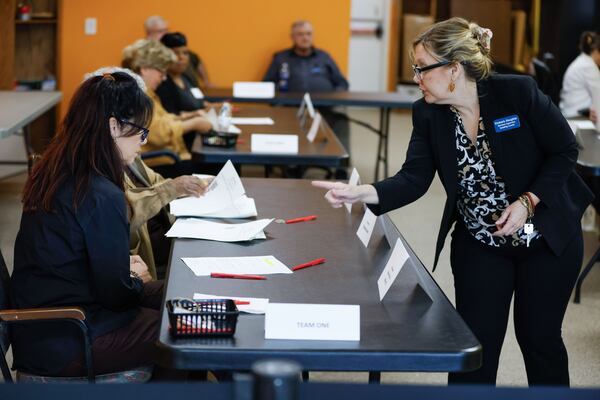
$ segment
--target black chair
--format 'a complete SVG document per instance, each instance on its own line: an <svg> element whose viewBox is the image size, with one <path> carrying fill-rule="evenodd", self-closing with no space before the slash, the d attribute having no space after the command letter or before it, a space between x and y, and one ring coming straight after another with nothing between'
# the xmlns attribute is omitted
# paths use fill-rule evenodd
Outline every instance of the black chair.
<svg viewBox="0 0 600 400"><path fill-rule="evenodd" d="M10 325L15 324L49 321L61 321L77 325L80 329L84 338L84 350L87 373L86 377L52 377L37 375L24 371L17 371L17 381L29 383L64 383L71 382L75 383L86 382L110 383L145 382L151 378L152 367L145 366L131 370L95 376L93 369L91 343L84 310L78 307L55 307L28 309L10 309L9 282L9 272L0 249L0 357L0 368L5 382L14 383L6 358L6 354L10 346Z"/></svg>
<svg viewBox="0 0 600 400"><path fill-rule="evenodd" d="M535 78L539 88L542 92L549 96L554 104L558 106L559 102L559 87L556 82L554 75L548 65L543 61L536 58L533 58L531 62L533 66L534 74L535 72L534 79Z"/></svg>

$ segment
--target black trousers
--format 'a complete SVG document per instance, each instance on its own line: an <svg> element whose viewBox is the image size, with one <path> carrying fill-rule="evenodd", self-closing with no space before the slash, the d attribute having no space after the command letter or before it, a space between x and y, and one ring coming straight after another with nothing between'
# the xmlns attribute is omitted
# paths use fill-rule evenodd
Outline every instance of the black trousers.
<svg viewBox="0 0 600 400"><path fill-rule="evenodd" d="M457 310L483 346L483 365L479 370L465 373L449 373L449 384L477 383L482 384L495 384L500 353L504 339L508 321L511 300L514 292L514 321L516 337L524 358L529 385L569 385L568 358L561 334L561 326L568 302L582 263L583 251L582 233L579 229L560 256L554 255L543 238L534 241L530 247L506 248L494 248L479 242L471 236L461 223L457 222L452 238L451 253L451 262L455 288Z"/></svg>

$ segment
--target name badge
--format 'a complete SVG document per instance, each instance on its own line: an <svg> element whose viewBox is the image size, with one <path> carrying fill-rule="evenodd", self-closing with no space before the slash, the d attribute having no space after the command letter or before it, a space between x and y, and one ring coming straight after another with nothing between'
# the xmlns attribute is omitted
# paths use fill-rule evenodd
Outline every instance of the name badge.
<svg viewBox="0 0 600 400"><path fill-rule="evenodd" d="M194 87L190 89L190 92L192 92L192 96L194 96L194 98L199 99L199 100L204 98L204 94L200 88Z"/></svg>
<svg viewBox="0 0 600 400"><path fill-rule="evenodd" d="M495 130L496 133L500 133L506 131L519 128L520 126L520 121L518 115L512 115L510 116L504 117L493 121Z"/></svg>

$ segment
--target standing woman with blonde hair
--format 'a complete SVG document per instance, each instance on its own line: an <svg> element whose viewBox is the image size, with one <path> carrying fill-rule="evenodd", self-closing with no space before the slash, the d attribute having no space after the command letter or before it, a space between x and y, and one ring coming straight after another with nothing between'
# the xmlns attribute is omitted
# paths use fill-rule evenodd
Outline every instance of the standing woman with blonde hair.
<svg viewBox="0 0 600 400"><path fill-rule="evenodd" d="M324 197L336 208L347 202L363 201L378 215L413 202L425 194L437 171L445 189L447 197L436 246L434 269L448 233L453 226L450 260L454 277L457 310L483 345L482 367L476 371L450 374L449 383L495 384L500 353L507 326L511 300L514 293L514 319L516 336L524 357L528 380L530 385L569 385L567 353L561 335L561 326L568 301L582 262L583 248L580 218L593 195L573 170L579 151L568 124L551 100L540 91L531 77L493 74L490 56L491 31L461 18L454 18L434 24L413 41L414 79L424 94L413 106L413 130L404 165L396 175L370 185L350 186L346 184L317 181L312 184L329 190Z"/></svg>

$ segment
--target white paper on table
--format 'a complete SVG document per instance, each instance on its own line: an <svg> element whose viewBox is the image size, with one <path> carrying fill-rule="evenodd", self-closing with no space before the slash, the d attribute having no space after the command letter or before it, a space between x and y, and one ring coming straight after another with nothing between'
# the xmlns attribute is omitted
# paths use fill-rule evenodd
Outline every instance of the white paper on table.
<svg viewBox="0 0 600 400"><path fill-rule="evenodd" d="M298 136L291 134L267 134L253 133L251 136L251 152L256 153L268 153L297 154L298 152Z"/></svg>
<svg viewBox="0 0 600 400"><path fill-rule="evenodd" d="M359 238L365 247L367 247L371 237L377 220L377 216L368 208L366 208L363 218L356 233Z"/></svg>
<svg viewBox="0 0 600 400"><path fill-rule="evenodd" d="M353 186L357 186L360 180L359 174L356 168L353 168L351 175L348 182L348 185ZM344 203L347 210L350 214L352 207L352 203Z"/></svg>
<svg viewBox="0 0 600 400"><path fill-rule="evenodd" d="M307 134L307 140L312 143L314 140L318 132L321 122L322 118L320 113L317 112L313 120L310 128L308 133Z"/></svg>
<svg viewBox="0 0 600 400"><path fill-rule="evenodd" d="M231 121L232 124L243 125L274 125L274 121L272 118L268 117L234 117Z"/></svg>
<svg viewBox="0 0 600 400"><path fill-rule="evenodd" d="M233 97L244 98L273 98L275 95L275 86L274 82L234 82L233 87Z"/></svg>
<svg viewBox="0 0 600 400"><path fill-rule="evenodd" d="M576 134L578 129L596 129L596 128L593 122L589 120L567 120L574 134Z"/></svg>
<svg viewBox="0 0 600 400"><path fill-rule="evenodd" d="M395 280L407 260L408 260L409 256L400 238L398 238L387 263L377 282L379 293L380 301L382 300Z"/></svg>
<svg viewBox="0 0 600 400"><path fill-rule="evenodd" d="M241 297L238 296L214 295L199 293L194 293L193 298L194 300L209 299L231 299L235 301L246 301L251 304L235 304L240 312L255 314L265 314L269 302L269 298L263 298Z"/></svg>
<svg viewBox="0 0 600 400"><path fill-rule="evenodd" d="M234 201L231 205L219 210L211 212L204 212L201 208L194 206L193 200L198 198L193 197L185 198L190 200L189 201L179 203L175 210L171 207L171 213L177 217L194 217L217 218L248 218L257 216L257 211L254 199L244 195Z"/></svg>
<svg viewBox="0 0 600 400"><path fill-rule="evenodd" d="M241 129L236 126L232 124L230 124L228 128L227 133L238 134L240 134L242 132Z"/></svg>
<svg viewBox="0 0 600 400"><path fill-rule="evenodd" d="M292 272L287 266L271 255L263 256L233 257L204 257L182 258L182 261L198 276L210 276L211 272L234 274L256 274L260 275L275 274L291 274Z"/></svg>
<svg viewBox="0 0 600 400"><path fill-rule="evenodd" d="M269 225L274 219L260 219L260 220L236 224L229 224L225 223L208 221L194 218L178 218L166 234L167 237L201 239L228 242L246 241L251 240L258 236L268 224Z"/></svg>
<svg viewBox="0 0 600 400"><path fill-rule="evenodd" d="M170 204L171 213L175 215L188 215L189 212L195 210L203 214L212 213L227 208L234 204L236 200L245 194L245 190L238 174L229 159L226 164L212 181L207 188L204 195L200 197L189 197L173 200Z"/></svg>

